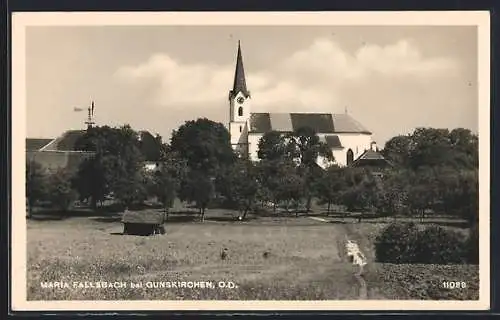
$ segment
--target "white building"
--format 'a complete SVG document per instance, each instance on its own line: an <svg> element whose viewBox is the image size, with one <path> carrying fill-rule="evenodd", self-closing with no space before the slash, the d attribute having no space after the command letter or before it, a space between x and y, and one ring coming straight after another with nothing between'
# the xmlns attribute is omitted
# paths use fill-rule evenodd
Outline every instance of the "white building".
<svg viewBox="0 0 500 320"><path fill-rule="evenodd" d="M240 42L238 48L236 66L233 88L229 92L230 117L229 130L231 137L231 143L234 149L244 155L248 155L251 160L258 161L257 153L259 140L268 131L292 132L301 127L311 127L323 141L330 147L336 163L341 166L349 165L358 158L367 150L375 148L372 140L372 133L348 114L310 113L252 113L252 97L246 85ZM329 164L324 159L318 159L318 163L322 168Z"/></svg>

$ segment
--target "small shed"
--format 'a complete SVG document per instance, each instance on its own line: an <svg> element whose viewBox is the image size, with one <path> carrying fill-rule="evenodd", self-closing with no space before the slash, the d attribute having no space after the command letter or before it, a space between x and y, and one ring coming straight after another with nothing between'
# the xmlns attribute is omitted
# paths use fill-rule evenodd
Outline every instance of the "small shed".
<svg viewBox="0 0 500 320"><path fill-rule="evenodd" d="M138 235L147 236L157 234L165 234L164 221L164 216L163 212L150 210L136 211L130 211L126 210L122 217L122 222L124 226L123 234Z"/></svg>

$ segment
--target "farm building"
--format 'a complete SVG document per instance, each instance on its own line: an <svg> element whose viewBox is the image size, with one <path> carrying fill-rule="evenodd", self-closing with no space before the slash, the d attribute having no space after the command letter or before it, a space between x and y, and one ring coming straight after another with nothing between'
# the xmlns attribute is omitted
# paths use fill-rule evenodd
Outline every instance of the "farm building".
<svg viewBox="0 0 500 320"><path fill-rule="evenodd" d="M86 132L83 130L70 130L65 132L60 136L54 139L38 139L26 138L26 160L30 162L37 162L45 169L49 171L54 171L60 169L66 169L72 172L76 171L82 161L94 155L94 152L89 152L76 150L75 145L76 141Z"/></svg>
<svg viewBox="0 0 500 320"><path fill-rule="evenodd" d="M164 216L163 212L157 211L133 211L125 210L125 211L122 217L122 222L124 226L123 234L132 235L136 235L147 236L157 234L165 234L164 221Z"/></svg>
<svg viewBox="0 0 500 320"><path fill-rule="evenodd" d="M383 156L379 151L372 147L371 149L367 150L357 159L351 164L351 167L369 167L373 168L382 169L392 167L392 163Z"/></svg>
<svg viewBox="0 0 500 320"><path fill-rule="evenodd" d="M78 150L76 146L77 140L85 134L87 130L68 130L58 137L54 139L36 138L26 138L25 142L26 160L31 162L36 161L44 168L49 171L54 171L60 169L66 169L72 172L76 171L82 161L94 155L93 152ZM158 166L157 161L159 157L159 148L155 145L156 139L149 131L139 131L139 138L141 151L145 158L144 167L147 170L156 170Z"/></svg>

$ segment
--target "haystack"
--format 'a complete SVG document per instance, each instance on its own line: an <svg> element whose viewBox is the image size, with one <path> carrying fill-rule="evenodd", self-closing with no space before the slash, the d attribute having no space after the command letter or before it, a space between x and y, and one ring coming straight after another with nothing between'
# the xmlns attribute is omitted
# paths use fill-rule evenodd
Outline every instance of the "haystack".
<svg viewBox="0 0 500 320"><path fill-rule="evenodd" d="M164 221L164 214L161 212L152 210L134 211L130 211L126 210L122 217L122 222L124 225L124 234L141 235L145 236L149 235L158 234L165 234Z"/></svg>

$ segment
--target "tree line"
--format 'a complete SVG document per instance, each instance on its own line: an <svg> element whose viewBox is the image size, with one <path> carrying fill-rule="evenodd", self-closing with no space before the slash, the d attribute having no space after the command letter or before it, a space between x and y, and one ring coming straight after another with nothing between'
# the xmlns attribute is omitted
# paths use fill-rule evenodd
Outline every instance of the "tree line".
<svg viewBox="0 0 500 320"><path fill-rule="evenodd" d="M74 173L63 169L49 175L36 163L27 163L27 197L30 209L40 201L46 200L66 211L74 200L87 201L95 210L109 197L127 208L153 197L162 203L167 213L176 198L197 207L203 221L207 207L216 204L238 210L243 220L248 213L270 208L274 211L281 209L296 215L310 211L313 201L317 200L325 205L329 214L333 205L345 207L341 212L375 212L386 215L412 215L424 218L425 214L445 213L476 221L478 214L478 137L469 130L460 128L452 130L428 128L417 128L413 133L394 137L387 142L381 152L393 166L385 169L371 168L339 167L333 164L322 170L316 160L321 157L332 163L335 159L327 146L312 129L305 127L290 133L267 132L259 142L258 162L252 162L234 152L230 144L230 136L223 124L202 118L186 122L173 132L169 143L163 142L160 136L140 140L140 134L128 126L113 128L107 126L91 128L76 142L75 149L95 152L94 156L82 162ZM147 171L143 164L145 159L154 160L159 164L157 170Z"/></svg>

